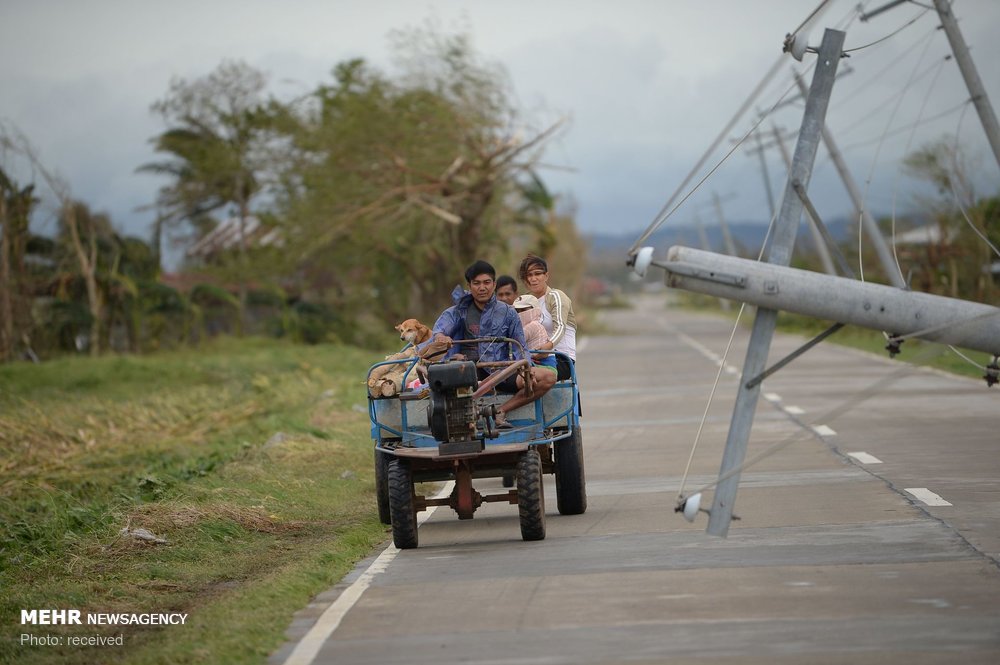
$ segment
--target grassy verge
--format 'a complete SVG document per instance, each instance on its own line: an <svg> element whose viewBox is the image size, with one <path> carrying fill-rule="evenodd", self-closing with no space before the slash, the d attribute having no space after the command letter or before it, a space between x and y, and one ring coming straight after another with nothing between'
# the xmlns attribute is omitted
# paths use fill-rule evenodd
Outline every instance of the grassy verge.
<svg viewBox="0 0 1000 665"><path fill-rule="evenodd" d="M901 347L901 352L895 359L921 365L960 375L982 379L984 372L983 367L992 361L992 357L982 352L959 350L966 358L944 346L913 339L904 341ZM885 347L887 341L881 332L847 325L824 341L889 357ZM829 328L834 323L780 311L777 322L777 329L782 332L797 334L811 338ZM676 305L684 308L714 313L734 319L740 306L735 303L729 311L720 310L718 300L695 294L684 294L676 300ZM752 316L745 314L741 322L748 326L752 321ZM939 348L940 352L923 352L929 346Z"/></svg>
<svg viewBox="0 0 1000 665"><path fill-rule="evenodd" d="M375 354L345 347L305 347L264 340L228 340L200 350L150 356L61 360L37 366L19 364L0 367L0 617L4 630L0 661L27 663L115 663L262 662L281 642L292 614L341 577L387 535L376 519L363 376ZM20 609L69 608L83 612L188 613L184 626L20 626ZM21 633L64 638L70 635L123 636L124 646L30 646L20 644ZM141 528L168 542L154 543L120 533Z"/></svg>

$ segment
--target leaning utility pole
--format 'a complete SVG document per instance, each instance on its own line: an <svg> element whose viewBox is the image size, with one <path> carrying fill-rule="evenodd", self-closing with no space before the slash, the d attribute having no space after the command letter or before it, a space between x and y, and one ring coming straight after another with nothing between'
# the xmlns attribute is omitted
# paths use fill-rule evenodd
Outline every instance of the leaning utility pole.
<svg viewBox="0 0 1000 665"><path fill-rule="evenodd" d="M934 7L941 21L941 26L945 31L954 56L967 87L996 160L1000 167L1000 126L982 82L951 9L952 0L933 0ZM865 21L901 4L906 0L894 0L869 12L861 13L860 20Z"/></svg>
<svg viewBox="0 0 1000 665"><path fill-rule="evenodd" d="M712 191L713 202L723 236L724 246L727 254L731 256L737 256L737 250L728 226L728 224L724 216L722 206L722 201L717 192Z"/></svg>
<svg viewBox="0 0 1000 665"><path fill-rule="evenodd" d="M945 0L934 0L934 5L941 20L942 26L947 36L957 63L967 86L972 100L980 119L998 165L1000 167L1000 126L989 99L951 9L951 3Z"/></svg>
<svg viewBox="0 0 1000 665"><path fill-rule="evenodd" d="M825 122L821 130L822 139L860 218L861 223L877 253L884 272L892 285L902 289L907 287L876 222L866 207L859 190ZM806 84L796 72L794 76L802 94L806 94Z"/></svg>
<svg viewBox="0 0 1000 665"><path fill-rule="evenodd" d="M818 54L818 61L808 95L802 124L767 261L782 266L789 265L804 204L792 187L792 182L797 181L807 188L815 159L845 36L845 32L826 29ZM760 383L748 387L750 380L764 370L776 325L777 309L758 308L753 326L719 475L721 480L714 493L707 533L723 537L728 534L740 477L739 469L745 458L754 415L760 392Z"/></svg>

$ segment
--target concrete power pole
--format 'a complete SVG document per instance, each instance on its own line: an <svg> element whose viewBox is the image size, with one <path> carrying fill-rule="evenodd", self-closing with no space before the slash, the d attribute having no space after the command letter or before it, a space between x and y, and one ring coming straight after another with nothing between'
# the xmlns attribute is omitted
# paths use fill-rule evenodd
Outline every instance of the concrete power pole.
<svg viewBox="0 0 1000 665"><path fill-rule="evenodd" d="M733 257L737 256L737 250L726 220L723 213L722 205L722 201L717 192L712 191L713 202L721 229L726 253ZM772 217L774 215L772 207Z"/></svg>
<svg viewBox="0 0 1000 665"><path fill-rule="evenodd" d="M862 225L879 258L882 268L893 286L900 288L907 287L897 267L890 251L880 231L876 222L864 204L861 194L829 130L824 123L821 133L823 141L851 199L856 211L860 214ZM804 96L806 93L805 81L795 72L795 80Z"/></svg>
<svg viewBox="0 0 1000 665"><path fill-rule="evenodd" d="M934 4L951 47L954 56L964 79L998 165L1000 167L1000 126L989 99L951 9L951 2L947 0L934 0Z"/></svg>
<svg viewBox="0 0 1000 665"><path fill-rule="evenodd" d="M804 115L768 258L769 263L784 266L789 265L804 204L791 185L795 180L808 187L838 65L841 58L845 32L827 29L824 34L812 83L806 102ZM719 475L721 480L714 493L707 533L723 537L728 534L740 477L739 469L745 458L755 410L760 394L760 383L750 385L750 381L764 370L776 325L777 309L758 308L753 326Z"/></svg>

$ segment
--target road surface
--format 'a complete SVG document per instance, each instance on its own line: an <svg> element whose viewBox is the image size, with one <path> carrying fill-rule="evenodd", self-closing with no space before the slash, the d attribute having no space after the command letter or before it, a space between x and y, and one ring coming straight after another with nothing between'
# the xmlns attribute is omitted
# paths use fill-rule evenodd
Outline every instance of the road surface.
<svg viewBox="0 0 1000 665"><path fill-rule="evenodd" d="M636 309L607 312L609 334L587 337L579 358L589 508L583 516L558 516L553 481L547 476L547 539L539 542L521 542L515 506L489 504L470 521L458 521L451 511L440 507L420 528L420 549L378 553L300 614L289 630L290 644L272 656L272 663L372 664L661 663L1000 663L1000 387L917 369L829 423L820 417L899 367L901 363L824 343L764 382L747 458L793 436L792 444L743 472L729 538L707 536L705 513L691 525L673 511L682 476L733 325L724 318L666 307L662 297L645 297ZM684 486L688 494L717 477L748 333L739 329L722 375ZM771 352L772 362L801 344L802 338L777 334Z"/></svg>

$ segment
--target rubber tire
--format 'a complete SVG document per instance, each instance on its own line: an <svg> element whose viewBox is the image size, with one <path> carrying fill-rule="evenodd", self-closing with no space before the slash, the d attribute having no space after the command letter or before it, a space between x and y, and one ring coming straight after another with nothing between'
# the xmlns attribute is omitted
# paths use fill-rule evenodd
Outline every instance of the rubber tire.
<svg viewBox="0 0 1000 665"><path fill-rule="evenodd" d="M556 482L557 502L558 512L563 515L571 515L582 514L586 511L587 505L586 482L585 478L582 430L578 424L570 436L556 442L554 448L554 466Z"/></svg>
<svg viewBox="0 0 1000 665"><path fill-rule="evenodd" d="M541 460L537 450L532 448L521 455L517 463L516 472L518 507L521 534L524 541L541 540L545 538L545 522L544 491Z"/></svg>
<svg viewBox="0 0 1000 665"><path fill-rule="evenodd" d="M393 542L398 549L412 549L418 546L417 524L412 476L412 472L408 462L399 458L394 458L389 461L387 477L388 481L389 497Z"/></svg>
<svg viewBox="0 0 1000 665"><path fill-rule="evenodd" d="M374 461L375 487L379 521L383 524L387 525L391 524L391 518L389 500L388 477L388 466L391 456L384 453L376 449L374 452Z"/></svg>

